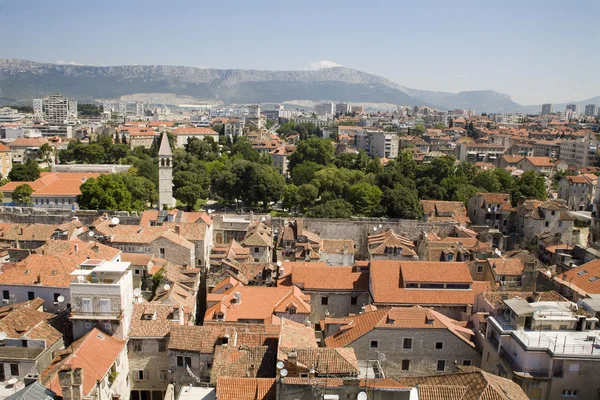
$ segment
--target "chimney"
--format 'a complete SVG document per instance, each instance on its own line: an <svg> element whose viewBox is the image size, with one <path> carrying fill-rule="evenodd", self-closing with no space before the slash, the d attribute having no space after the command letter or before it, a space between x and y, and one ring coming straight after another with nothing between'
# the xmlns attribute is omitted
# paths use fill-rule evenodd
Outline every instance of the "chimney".
<svg viewBox="0 0 600 400"><path fill-rule="evenodd" d="M84 395L83 390L83 368L74 368L72 375L72 400L82 400Z"/></svg>
<svg viewBox="0 0 600 400"><path fill-rule="evenodd" d="M59 383L61 388L62 394L62 398L65 400L83 400L83 368L76 368L72 369L69 365L64 367L62 367L58 374L59 376Z"/></svg>
<svg viewBox="0 0 600 400"><path fill-rule="evenodd" d="M26 387L38 381L39 377L39 375L37 374L28 374L23 378L24 384Z"/></svg>
<svg viewBox="0 0 600 400"><path fill-rule="evenodd" d="M20 229L20 234L19 232L20 235L24 235L24 229L22 226Z"/></svg>
<svg viewBox="0 0 600 400"><path fill-rule="evenodd" d="M74 252L78 252L78 244L74 244Z"/></svg>
<svg viewBox="0 0 600 400"><path fill-rule="evenodd" d="M175 233L178 235L180 235L180 225L175 225Z"/></svg>
<svg viewBox="0 0 600 400"><path fill-rule="evenodd" d="M297 353L295 348L293 348L288 354L288 362L293 365L297 365Z"/></svg>
<svg viewBox="0 0 600 400"><path fill-rule="evenodd" d="M541 299L541 293L534 291L532 294L532 298L533 302L539 302Z"/></svg>
<svg viewBox="0 0 600 400"><path fill-rule="evenodd" d="M315 378L316 371L315 371L314 367L311 367L310 371L309 369L309 379L311 379Z"/></svg>

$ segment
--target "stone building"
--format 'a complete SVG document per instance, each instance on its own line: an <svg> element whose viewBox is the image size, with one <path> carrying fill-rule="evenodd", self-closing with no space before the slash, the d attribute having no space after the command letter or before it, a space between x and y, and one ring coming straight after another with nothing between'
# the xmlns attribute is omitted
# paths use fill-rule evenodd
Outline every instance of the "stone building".
<svg viewBox="0 0 600 400"><path fill-rule="evenodd" d="M477 193L469 199L467 205L468 215L471 220L473 225L483 226L487 226L491 229L499 230L504 235L508 234L510 230L510 224L513 208L510 202L510 196L507 194L491 193ZM499 243L492 243L497 246Z"/></svg>
<svg viewBox="0 0 600 400"><path fill-rule="evenodd" d="M163 209L164 207L171 208L175 206L175 201L173 197L173 187L172 170L173 166L172 153L168 138L166 132L163 133L158 154L159 186L159 209Z"/></svg>
<svg viewBox="0 0 600 400"><path fill-rule="evenodd" d="M370 304L370 298L368 290L369 284L369 272L361 272L351 266L328 266L323 263L284 262L282 266L284 272L283 277L280 276L279 286L294 285L310 296L310 304L311 308L310 321L316 323L326 317L341 318L351 314L359 313L364 305Z"/></svg>
<svg viewBox="0 0 600 400"><path fill-rule="evenodd" d="M558 188L558 198L565 201L568 208L572 211L588 211L592 206L595 196L596 186L598 182L598 176L591 174L581 174L574 176L565 176L560 180Z"/></svg>
<svg viewBox="0 0 600 400"><path fill-rule="evenodd" d="M388 228L385 232L368 236L368 242L369 260L419 260L416 252L414 243L410 240L397 234Z"/></svg>
<svg viewBox="0 0 600 400"><path fill-rule="evenodd" d="M532 242L538 234L549 234L554 236L563 243L575 244L573 234L575 218L569 213L569 209L563 201L553 201L525 200L520 200L515 212L515 222L516 231L522 235L523 241L526 245Z"/></svg>
<svg viewBox="0 0 600 400"><path fill-rule="evenodd" d="M326 347L349 347L355 349L358 360L379 360L386 377L415 376L437 373L458 372L457 366L480 366L480 355L472 339L473 332L462 323L451 319L431 309L418 307L404 308L377 308L370 306L369 311L356 315L325 322L324 331Z"/></svg>

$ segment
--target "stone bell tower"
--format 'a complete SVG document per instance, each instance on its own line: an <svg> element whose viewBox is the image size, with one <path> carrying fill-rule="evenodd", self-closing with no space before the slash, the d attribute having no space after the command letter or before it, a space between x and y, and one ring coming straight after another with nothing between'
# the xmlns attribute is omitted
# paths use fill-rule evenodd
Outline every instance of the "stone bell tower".
<svg viewBox="0 0 600 400"><path fill-rule="evenodd" d="M162 136L158 155L159 187L159 210L163 209L165 205L170 208L175 206L175 201L173 197L172 162L172 152L166 132Z"/></svg>

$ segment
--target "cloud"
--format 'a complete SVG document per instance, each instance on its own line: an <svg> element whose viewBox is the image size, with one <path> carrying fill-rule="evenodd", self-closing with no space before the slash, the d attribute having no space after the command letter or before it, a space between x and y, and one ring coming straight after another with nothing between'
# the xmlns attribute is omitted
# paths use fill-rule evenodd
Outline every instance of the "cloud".
<svg viewBox="0 0 600 400"><path fill-rule="evenodd" d="M328 68L336 67L340 67L341 65L333 61L323 60L309 63L304 69L307 70L318 70Z"/></svg>
<svg viewBox="0 0 600 400"><path fill-rule="evenodd" d="M82 66L86 64L79 63L74 61L70 61L58 60L54 63L61 65L69 65Z"/></svg>
<svg viewBox="0 0 600 400"><path fill-rule="evenodd" d="M466 77L460 74L458 74L454 76L456 77L454 78L463 78Z"/></svg>

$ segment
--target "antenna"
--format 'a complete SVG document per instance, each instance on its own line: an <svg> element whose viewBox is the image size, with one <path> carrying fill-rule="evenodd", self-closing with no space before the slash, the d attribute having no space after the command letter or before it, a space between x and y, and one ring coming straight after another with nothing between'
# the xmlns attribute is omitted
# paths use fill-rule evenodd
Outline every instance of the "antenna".
<svg viewBox="0 0 600 400"><path fill-rule="evenodd" d="M276 365L277 369L282 370L284 367L284 363L282 361L278 361Z"/></svg>
<svg viewBox="0 0 600 400"><path fill-rule="evenodd" d="M288 375L288 371L285 369L281 369L280 372L281 377L286 377Z"/></svg>
<svg viewBox="0 0 600 400"><path fill-rule="evenodd" d="M59 303L63 303L65 301L65 297L61 295L60 294L57 298L57 300Z"/></svg>
<svg viewBox="0 0 600 400"><path fill-rule="evenodd" d="M135 288L133 292L134 296L137 297L141 296L141 289L139 288Z"/></svg>

